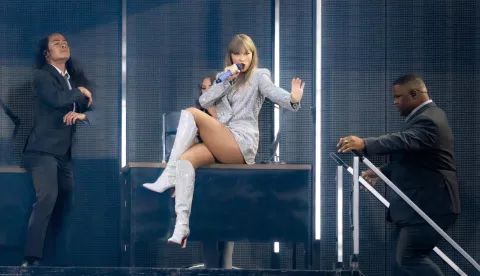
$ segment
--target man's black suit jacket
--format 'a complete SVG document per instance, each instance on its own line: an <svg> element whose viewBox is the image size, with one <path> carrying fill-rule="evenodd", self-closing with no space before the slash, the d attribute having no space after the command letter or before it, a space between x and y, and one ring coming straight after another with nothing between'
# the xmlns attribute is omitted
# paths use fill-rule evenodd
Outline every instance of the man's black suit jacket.
<svg viewBox="0 0 480 276"><path fill-rule="evenodd" d="M456 167L454 159L454 138L444 111L431 102L423 106L409 117L399 132L372 138L365 138L365 155L381 155L390 154L390 162L381 167L381 171L419 207L431 218L435 220L445 216L460 213L459 187L456 176ZM392 192L388 217L391 221L402 224L412 224L425 222L409 205L394 192Z"/></svg>
<svg viewBox="0 0 480 276"><path fill-rule="evenodd" d="M88 107L88 100L75 85L75 81L70 78L71 90L70 90L66 81L56 68L48 64L41 69L35 69L32 78L32 87L34 99L34 123L24 148L24 152L43 152L58 155L64 155L70 152L73 141L73 135L76 129L76 125L68 126L63 121L63 117L69 112L73 110L74 102L76 107L75 111L79 113L83 113L92 109Z"/></svg>

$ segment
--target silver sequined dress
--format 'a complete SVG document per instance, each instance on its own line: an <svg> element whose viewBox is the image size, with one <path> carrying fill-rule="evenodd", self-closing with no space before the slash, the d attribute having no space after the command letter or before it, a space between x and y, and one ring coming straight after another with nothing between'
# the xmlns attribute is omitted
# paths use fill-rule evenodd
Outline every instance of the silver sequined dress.
<svg viewBox="0 0 480 276"><path fill-rule="evenodd" d="M240 149L247 164L253 164L258 150L259 139L258 116L263 103L266 97L281 107L292 111L296 111L300 108L300 104L292 104L290 101L290 93L281 88L275 86L271 80L270 71L267 69L256 69L252 75L249 81L238 90L227 81L214 85L198 99L203 108L216 107L217 116L217 120L227 126L231 131L238 144Z"/></svg>

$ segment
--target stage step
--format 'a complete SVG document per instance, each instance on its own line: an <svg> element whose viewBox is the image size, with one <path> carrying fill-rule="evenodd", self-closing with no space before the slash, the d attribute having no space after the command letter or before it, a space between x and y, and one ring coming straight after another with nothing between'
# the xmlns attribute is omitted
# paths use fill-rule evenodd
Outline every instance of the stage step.
<svg viewBox="0 0 480 276"><path fill-rule="evenodd" d="M118 268L99 268L77 267L40 267L32 268L10 267L0 267L0 276L54 276L58 275L67 276L161 276L165 275L172 276L267 276L272 276L276 275L281 276L324 276L347 275L353 275L349 272L337 273L333 271L303 270L250 270L236 269L232 270L218 269L174 269L152 268L136 268L132 267Z"/></svg>

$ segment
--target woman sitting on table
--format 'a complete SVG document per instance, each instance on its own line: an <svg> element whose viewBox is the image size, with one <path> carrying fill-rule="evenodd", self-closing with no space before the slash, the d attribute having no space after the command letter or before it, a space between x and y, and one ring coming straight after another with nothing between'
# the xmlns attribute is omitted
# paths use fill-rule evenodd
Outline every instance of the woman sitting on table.
<svg viewBox="0 0 480 276"><path fill-rule="evenodd" d="M274 85L271 80L270 73L267 69L257 68L258 62L257 50L253 41L247 35L239 34L231 40L225 60L225 68L222 74L230 71L231 75L227 80L213 85L200 97L199 102L204 109L216 106L217 120L196 108L188 108L182 111L173 148L166 168L155 183L146 183L143 187L159 193L175 186L175 201L176 223L173 235L167 242L185 247L187 238L190 232L189 223L194 189L195 169L203 165L212 164L217 161L227 164L253 164L257 152L259 140L258 115L266 97L282 107L294 111L298 111L303 93L304 83L298 78L292 79L290 93ZM193 144L197 133L201 136L202 143Z"/></svg>

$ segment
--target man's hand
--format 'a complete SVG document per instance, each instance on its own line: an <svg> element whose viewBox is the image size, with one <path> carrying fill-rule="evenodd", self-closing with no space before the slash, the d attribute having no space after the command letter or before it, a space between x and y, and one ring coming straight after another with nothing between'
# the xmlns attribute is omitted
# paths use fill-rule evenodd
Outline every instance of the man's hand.
<svg viewBox="0 0 480 276"><path fill-rule="evenodd" d="M362 171L361 177L367 181L370 185L374 186L376 183L378 177L377 176L373 171L374 170L369 169L363 172ZM365 189L362 184L361 187L362 190Z"/></svg>
<svg viewBox="0 0 480 276"><path fill-rule="evenodd" d="M337 143L337 147L340 147L338 151L339 152L348 152L352 150L362 150L365 148L365 144L364 140L356 136L348 136L346 137L340 138L339 142Z"/></svg>
<svg viewBox="0 0 480 276"><path fill-rule="evenodd" d="M72 111L68 113L63 117L63 122L69 126L75 124L77 120L82 120L82 121L86 119L86 115L85 114L77 113Z"/></svg>
<svg viewBox="0 0 480 276"><path fill-rule="evenodd" d="M86 97L89 99L88 104L88 108L91 105L92 101L93 101L91 92L87 89L83 87L78 87L78 88L84 95Z"/></svg>

